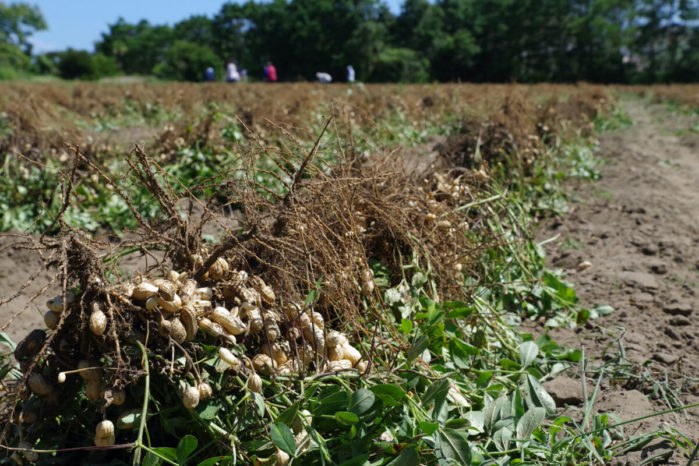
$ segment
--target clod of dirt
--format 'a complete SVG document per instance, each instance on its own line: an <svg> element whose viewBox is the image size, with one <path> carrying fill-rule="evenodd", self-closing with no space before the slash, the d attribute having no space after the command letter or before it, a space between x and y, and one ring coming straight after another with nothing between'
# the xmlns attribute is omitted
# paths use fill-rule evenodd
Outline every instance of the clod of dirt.
<svg viewBox="0 0 699 466"><path fill-rule="evenodd" d="M560 376L543 384L545 389L553 398L558 406L568 405L575 406L583 405L582 404L584 400L582 388L582 383L580 380L571 378L567 376Z"/></svg>
<svg viewBox="0 0 699 466"><path fill-rule="evenodd" d="M671 365L679 360L679 355L662 352L658 352L660 353L655 353L652 357L652 359L667 365Z"/></svg>
<svg viewBox="0 0 699 466"><path fill-rule="evenodd" d="M687 326L691 325L691 321L686 317L682 316L676 316L672 318L671 318L669 322L670 325L677 326Z"/></svg>
<svg viewBox="0 0 699 466"><path fill-rule="evenodd" d="M619 273L619 277L623 283L630 287L639 288L651 293L658 288L658 284L654 276L651 274L643 272L625 272L627 271Z"/></svg>
<svg viewBox="0 0 699 466"><path fill-rule="evenodd" d="M688 303L677 302L673 302L663 306L663 311L668 314L674 316L678 315L687 317L692 314L693 310L692 306Z"/></svg>

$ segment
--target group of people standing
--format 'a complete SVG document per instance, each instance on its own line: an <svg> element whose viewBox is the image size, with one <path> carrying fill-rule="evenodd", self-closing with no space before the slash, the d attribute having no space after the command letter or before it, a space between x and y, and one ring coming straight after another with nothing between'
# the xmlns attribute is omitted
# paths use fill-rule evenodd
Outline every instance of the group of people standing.
<svg viewBox="0 0 699 466"><path fill-rule="evenodd" d="M226 65L226 74L225 78L226 82L234 83L247 80L247 70L243 69L239 71L235 62L231 61ZM271 62L267 62L263 69L265 82L276 82L278 78L276 68ZM316 79L321 83L328 83L332 82L332 78L330 74L323 72L317 72ZM346 66L346 78L347 82L351 83L355 81L355 71L352 65ZM205 81L211 82L215 80L215 71L213 67L209 66L205 72Z"/></svg>

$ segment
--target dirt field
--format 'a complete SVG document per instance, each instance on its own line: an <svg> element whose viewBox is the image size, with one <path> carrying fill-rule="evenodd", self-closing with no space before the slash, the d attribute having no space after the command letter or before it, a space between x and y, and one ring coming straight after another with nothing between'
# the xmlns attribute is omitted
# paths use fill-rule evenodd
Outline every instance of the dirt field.
<svg viewBox="0 0 699 466"><path fill-rule="evenodd" d="M634 122L630 128L602 135L600 155L609 162L600 167L602 180L575 188L576 198L570 215L547 222L537 234L541 240L557 235L557 240L547 245L550 266L567 271L568 278L574 282L582 305L611 304L617 311L576 331L556 331L551 335L559 342L585 348L590 367L607 363L608 372L603 379L595 405L596 411L614 413L622 421L669 409L668 400L674 406L699 402L699 325L696 320L699 283L699 157L696 138L683 133L691 124L686 117L671 115L660 105L650 106L638 100L624 100L621 105ZM632 434L651 431L659 427L676 428L695 442L699 439L699 408L686 413L670 414L625 426L626 432ZM549 383L547 387L562 404L582 405L580 380L574 374L573 379L564 377ZM621 356L620 351L625 352L623 372L634 375L611 380L612 371L622 372L611 363ZM646 451L645 455L652 455L671 445L656 445ZM636 454L625 464L638 464L640 455ZM587 270L578 270L585 260L592 264ZM596 381L588 379L588 398ZM681 459L676 454L669 462Z"/></svg>

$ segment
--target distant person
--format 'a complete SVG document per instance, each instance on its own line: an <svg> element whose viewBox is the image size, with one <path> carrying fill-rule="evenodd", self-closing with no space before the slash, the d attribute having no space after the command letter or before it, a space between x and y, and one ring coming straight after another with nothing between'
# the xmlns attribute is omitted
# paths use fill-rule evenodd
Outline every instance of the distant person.
<svg viewBox="0 0 699 466"><path fill-rule="evenodd" d="M330 74L323 72L316 72L316 77L319 83L327 84L328 83L332 82L332 78Z"/></svg>
<svg viewBox="0 0 699 466"><path fill-rule="evenodd" d="M355 81L355 71L352 65L348 65L346 69L347 78L347 82L352 83Z"/></svg>
<svg viewBox="0 0 699 466"><path fill-rule="evenodd" d="M209 82L213 82L215 78L215 72L213 67L210 66L206 68L205 73L205 81Z"/></svg>
<svg viewBox="0 0 699 466"><path fill-rule="evenodd" d="M237 69L235 62L231 61L227 64L226 71L226 81L230 83L234 83L239 81L240 79L240 74Z"/></svg>
<svg viewBox="0 0 699 466"><path fill-rule="evenodd" d="M241 81L246 82L247 82L247 79L248 73L247 69L243 69L240 71L240 75Z"/></svg>
<svg viewBox="0 0 699 466"><path fill-rule="evenodd" d="M265 79L266 82L276 82L277 80L277 73L276 69L272 63L268 62L264 69Z"/></svg>

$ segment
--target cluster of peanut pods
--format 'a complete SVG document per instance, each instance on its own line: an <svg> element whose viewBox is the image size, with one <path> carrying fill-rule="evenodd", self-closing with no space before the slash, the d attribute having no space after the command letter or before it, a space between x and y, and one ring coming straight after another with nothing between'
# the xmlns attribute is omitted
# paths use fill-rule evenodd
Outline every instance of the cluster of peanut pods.
<svg viewBox="0 0 699 466"><path fill-rule="evenodd" d="M262 392L262 377L296 375L306 371L312 363L318 371L333 372L349 370L361 373L366 371L368 363L343 333L326 328L322 314L295 304L279 305L274 290L259 277L232 269L224 258L218 258L199 283L185 273L171 271L160 278L138 277L132 281L116 285L109 290L112 305L135 312L143 312L144 320L157 322L160 335L181 345L199 339L215 340L218 346L219 370L235 371L246 380L247 390ZM126 399L125 390L105 387L104 370L96 359L87 358L79 361L76 368L58 373L57 383L64 383L67 377L76 372L84 379L86 397L93 402L106 400L108 405L121 405ZM100 339L109 337L116 322L111 321L112 312L104 301L90 302L88 323L91 334ZM31 357L38 352L47 337L44 330L34 330L19 344L15 353L23 371L27 371ZM68 294L48 301L45 322L50 331L58 327L62 313L75 308L78 297ZM212 386L197 375L198 384L186 386L180 391L184 407L193 408L213 396ZM28 377L28 388L38 397L51 397L55 384L37 370ZM112 421L105 420L97 426L94 442L97 446L113 445L115 438ZM117 428L132 427L120 417L117 421Z"/></svg>

